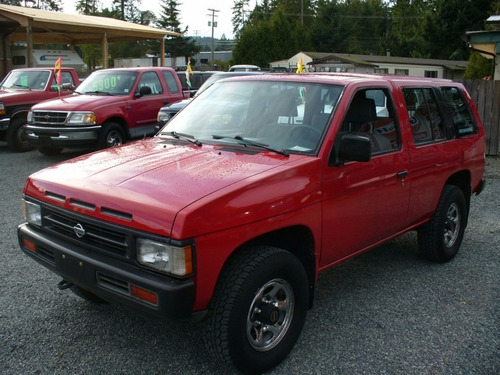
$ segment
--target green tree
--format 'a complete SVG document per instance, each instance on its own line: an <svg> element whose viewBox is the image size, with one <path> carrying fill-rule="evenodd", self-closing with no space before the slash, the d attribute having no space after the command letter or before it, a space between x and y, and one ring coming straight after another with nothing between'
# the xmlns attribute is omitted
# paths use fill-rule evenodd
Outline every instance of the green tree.
<svg viewBox="0 0 500 375"><path fill-rule="evenodd" d="M233 33L237 38L246 21L245 11L246 12L245 8L249 6L249 0L234 0L234 5L232 9L233 11L232 21L233 27Z"/></svg>
<svg viewBox="0 0 500 375"><path fill-rule="evenodd" d="M142 0L113 0L112 9L115 15L114 19L115 18L126 21L139 24L141 19L141 13L139 7L141 4Z"/></svg>
<svg viewBox="0 0 500 375"><path fill-rule="evenodd" d="M96 15L98 11L101 6L101 2L98 0L78 0L76 3L75 7L78 12L85 15Z"/></svg>
<svg viewBox="0 0 500 375"><path fill-rule="evenodd" d="M62 6L62 0L22 0L18 1L14 0L0 0L0 4L13 5L22 6L30 8L35 8L43 10L54 11L62 11L63 7Z"/></svg>
<svg viewBox="0 0 500 375"><path fill-rule="evenodd" d="M244 26L237 35L237 42L233 52L233 64L241 63L254 64L266 68L271 61L285 59L303 49L307 49L311 46L310 39L310 26L313 22L313 14L311 9L314 2L309 0L303 0L308 13L304 12L308 17L301 18L301 0L277 0L271 1L265 0L255 7Z"/></svg>
<svg viewBox="0 0 500 375"><path fill-rule="evenodd" d="M382 42L386 32L387 24L387 7L382 0L354 0L346 2L342 1L331 1L321 0L317 2L317 14L311 34L311 38L314 50L325 52L370 53L378 54L386 52Z"/></svg>
<svg viewBox="0 0 500 375"><path fill-rule="evenodd" d="M428 57L429 54L426 48L426 41L424 33L424 17L429 8L429 2L426 0L399 0L393 1L388 13L386 34L382 43L386 50L397 56L408 57Z"/></svg>
<svg viewBox="0 0 500 375"><path fill-rule="evenodd" d="M492 76L494 60L485 58L477 52L473 52L469 58L466 70L464 74L464 79L480 79Z"/></svg>
<svg viewBox="0 0 500 375"><path fill-rule="evenodd" d="M0 0L0 4L7 5L21 6L21 0Z"/></svg>
<svg viewBox="0 0 500 375"><path fill-rule="evenodd" d="M161 0L161 15L157 22L164 29L183 34L187 32L188 28L181 30L180 25L179 16L180 14L178 8L182 4L175 0ZM192 38L183 36L169 36L164 40L165 46L165 52L173 58L182 56L189 57L194 55L200 51L200 47L196 45ZM156 51L159 52L159 44L157 44Z"/></svg>
<svg viewBox="0 0 500 375"><path fill-rule="evenodd" d="M467 31L484 30L484 22L489 15L489 11L493 2L492 0L432 0L428 3L432 6L425 14L424 37L427 42L426 48L430 57L435 58L459 60L467 60L469 56L469 52L462 38Z"/></svg>

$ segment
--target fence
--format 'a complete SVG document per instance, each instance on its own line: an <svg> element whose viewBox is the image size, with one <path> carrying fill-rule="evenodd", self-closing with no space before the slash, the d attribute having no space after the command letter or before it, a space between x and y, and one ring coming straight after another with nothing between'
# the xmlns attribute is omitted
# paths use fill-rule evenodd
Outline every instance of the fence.
<svg viewBox="0 0 500 375"><path fill-rule="evenodd" d="M499 155L499 149L500 107L500 81L467 80L462 82L469 92L476 105L484 125L486 145L486 155Z"/></svg>

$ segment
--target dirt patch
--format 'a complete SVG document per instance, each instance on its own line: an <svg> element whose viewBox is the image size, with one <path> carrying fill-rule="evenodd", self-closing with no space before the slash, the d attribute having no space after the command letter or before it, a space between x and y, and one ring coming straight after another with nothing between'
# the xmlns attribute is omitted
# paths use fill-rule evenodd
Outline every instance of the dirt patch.
<svg viewBox="0 0 500 375"><path fill-rule="evenodd" d="M496 156L487 156L486 159L485 172L484 176L485 178L496 179L500 179L500 157Z"/></svg>

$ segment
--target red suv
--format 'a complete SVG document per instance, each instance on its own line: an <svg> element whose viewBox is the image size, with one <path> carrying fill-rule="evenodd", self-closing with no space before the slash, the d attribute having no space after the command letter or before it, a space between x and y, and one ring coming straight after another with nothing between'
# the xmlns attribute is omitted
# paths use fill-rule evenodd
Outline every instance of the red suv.
<svg viewBox="0 0 500 375"><path fill-rule="evenodd" d="M59 154L65 147L86 146L104 148L120 145L131 139L142 138L154 135L157 130L157 113L162 106L185 99L179 79L172 68L160 67L148 67L146 68L131 68L107 69L96 71L83 81L73 95L48 101L34 105L27 117L28 124L24 128L27 140L30 145L38 148L42 154L50 155Z"/></svg>
<svg viewBox="0 0 500 375"><path fill-rule="evenodd" d="M471 195L480 193L484 185L483 175L485 142L482 124L470 97L461 84L446 80L352 74L294 74L248 76L217 81L182 110L152 139L80 157L33 174L26 183L23 198L26 222L18 227L19 242L24 252L62 277L60 288L69 288L88 300L117 302L151 315L174 318L205 315L205 340L212 357L246 372L267 371L285 358L297 341L312 302L318 273L408 231L417 230L420 252L436 263L450 261L458 252L467 223Z"/></svg>

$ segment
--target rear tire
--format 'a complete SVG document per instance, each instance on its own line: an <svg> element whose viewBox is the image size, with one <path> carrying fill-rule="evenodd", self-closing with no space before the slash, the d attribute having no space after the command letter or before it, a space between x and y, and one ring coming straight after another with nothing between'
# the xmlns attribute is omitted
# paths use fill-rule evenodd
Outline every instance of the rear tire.
<svg viewBox="0 0 500 375"><path fill-rule="evenodd" d="M439 262L446 262L452 259L458 253L462 240L467 222L468 212L466 201L462 190L455 186L449 185L445 185L437 206L436 210L433 215L431 221L422 226L418 231L418 238L419 250L423 256L432 261Z"/></svg>
<svg viewBox="0 0 500 375"><path fill-rule="evenodd" d="M299 337L306 317L308 304L308 279L303 266L297 258L289 252L273 247L255 247L247 249L230 259L222 272L209 308L205 335L207 348L212 357L227 365L232 365L244 373L260 373L276 366L288 355Z"/></svg>

